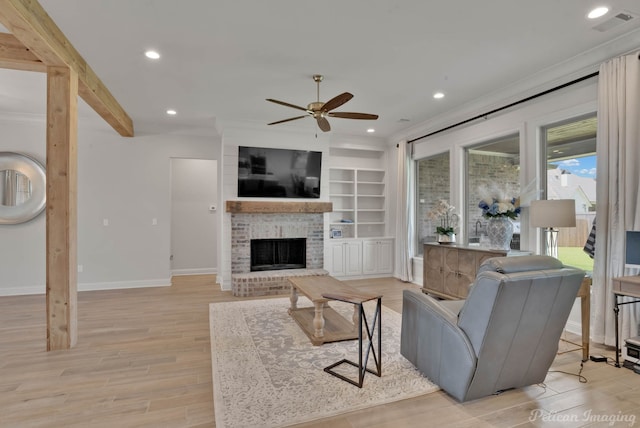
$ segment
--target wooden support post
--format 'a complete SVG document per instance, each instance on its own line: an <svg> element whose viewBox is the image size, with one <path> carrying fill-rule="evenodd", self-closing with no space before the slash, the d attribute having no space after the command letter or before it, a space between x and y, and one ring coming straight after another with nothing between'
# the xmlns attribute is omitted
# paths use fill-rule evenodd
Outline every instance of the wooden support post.
<svg viewBox="0 0 640 428"><path fill-rule="evenodd" d="M69 67L47 67L47 147L46 152L47 182L46 223L46 294L47 316L47 350L69 349L77 343L77 175L77 115L78 77L76 72Z"/></svg>

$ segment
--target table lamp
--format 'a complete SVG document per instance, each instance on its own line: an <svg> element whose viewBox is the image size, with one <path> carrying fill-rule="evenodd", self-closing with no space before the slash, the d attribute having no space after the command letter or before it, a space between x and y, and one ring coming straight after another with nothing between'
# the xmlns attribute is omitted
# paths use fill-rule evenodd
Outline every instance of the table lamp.
<svg viewBox="0 0 640 428"><path fill-rule="evenodd" d="M559 227L576 227L575 200L571 199L558 199L556 200L536 200L532 201L529 209L530 215L530 222L533 227L540 227L545 229L545 254L557 258L558 256L557 236Z"/></svg>

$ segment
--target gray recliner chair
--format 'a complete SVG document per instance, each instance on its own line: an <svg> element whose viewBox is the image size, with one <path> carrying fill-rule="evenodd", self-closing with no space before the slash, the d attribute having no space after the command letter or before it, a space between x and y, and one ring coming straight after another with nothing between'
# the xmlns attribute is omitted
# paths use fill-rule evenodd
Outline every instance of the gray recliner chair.
<svg viewBox="0 0 640 428"><path fill-rule="evenodd" d="M401 343L401 354L414 364L422 373L456 399L462 402L482 397L504 390L543 382L557 352L559 340L585 274L582 270L565 266L557 259L546 256L520 256L489 259L481 265L466 300L439 301L418 291L404 290L403 297Z"/></svg>

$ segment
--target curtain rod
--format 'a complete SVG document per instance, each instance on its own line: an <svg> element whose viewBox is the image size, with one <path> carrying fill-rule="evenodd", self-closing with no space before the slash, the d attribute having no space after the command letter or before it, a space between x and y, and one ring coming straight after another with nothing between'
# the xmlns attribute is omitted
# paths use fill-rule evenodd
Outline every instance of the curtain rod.
<svg viewBox="0 0 640 428"><path fill-rule="evenodd" d="M407 143L412 143L417 141L451 129L498 112L548 94L591 78L598 76L599 72L597 71L590 74L541 92L498 108L462 121L430 133L407 141Z"/></svg>

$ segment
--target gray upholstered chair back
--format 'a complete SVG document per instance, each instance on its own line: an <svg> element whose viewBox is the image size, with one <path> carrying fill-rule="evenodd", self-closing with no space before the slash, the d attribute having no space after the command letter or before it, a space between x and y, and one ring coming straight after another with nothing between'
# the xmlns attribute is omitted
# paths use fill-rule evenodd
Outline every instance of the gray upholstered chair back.
<svg viewBox="0 0 640 428"><path fill-rule="evenodd" d="M528 258L514 257L491 259L482 265L458 318L458 326L466 333L478 359L478 364L468 394L473 396L476 389L496 391L509 388L542 382L558 350L558 342L585 274L581 270L565 267L556 259L544 256L533 256Z"/></svg>
<svg viewBox="0 0 640 428"><path fill-rule="evenodd" d="M441 301L412 290L404 290L401 344L401 353L412 362L428 377L461 402L485 396L499 391L543 382L557 352L559 340L584 276L583 270L563 266L557 259L545 256L498 257L485 261L481 267L465 301Z"/></svg>

